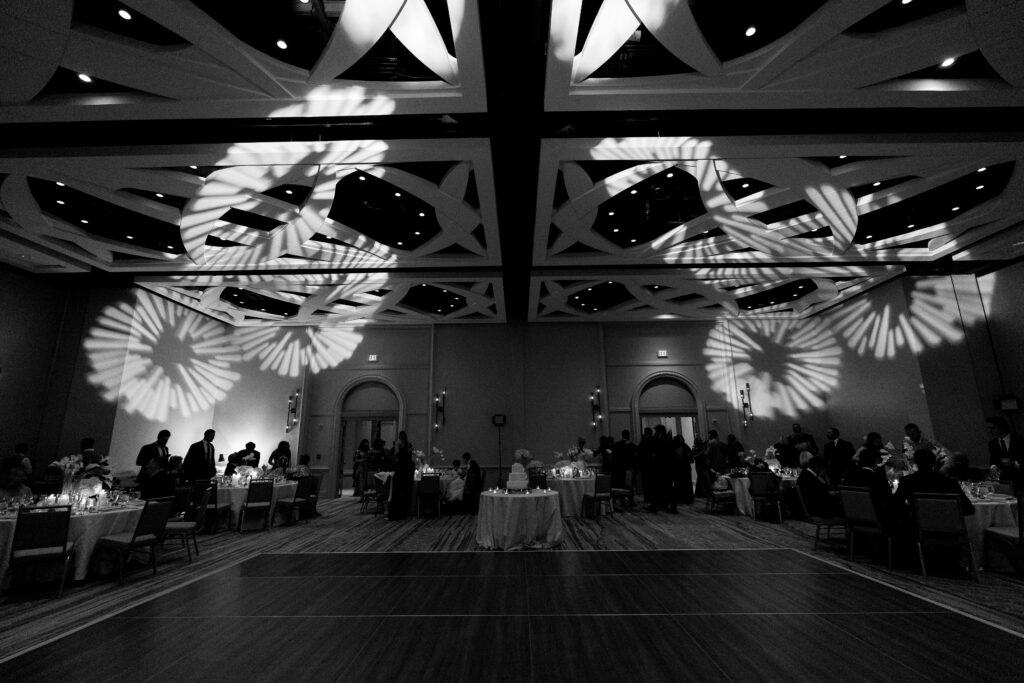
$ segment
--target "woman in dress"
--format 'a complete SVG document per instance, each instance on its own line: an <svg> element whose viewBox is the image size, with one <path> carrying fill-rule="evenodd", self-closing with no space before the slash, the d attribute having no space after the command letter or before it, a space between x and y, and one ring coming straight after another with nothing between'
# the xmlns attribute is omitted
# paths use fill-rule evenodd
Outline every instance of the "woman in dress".
<svg viewBox="0 0 1024 683"><path fill-rule="evenodd" d="M355 496L361 496L365 490L369 488L367 481L368 462L370 457L370 445L368 439L363 439L359 444L354 455L353 475L354 493Z"/></svg>
<svg viewBox="0 0 1024 683"><path fill-rule="evenodd" d="M290 445L287 441L281 441L276 449L271 454L268 463L271 468L279 468L278 459L283 456L290 463L291 460Z"/></svg>

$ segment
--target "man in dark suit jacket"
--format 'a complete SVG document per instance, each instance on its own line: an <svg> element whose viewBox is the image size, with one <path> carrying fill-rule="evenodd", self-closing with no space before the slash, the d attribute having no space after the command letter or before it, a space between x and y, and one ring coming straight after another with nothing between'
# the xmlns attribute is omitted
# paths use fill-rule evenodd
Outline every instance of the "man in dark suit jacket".
<svg viewBox="0 0 1024 683"><path fill-rule="evenodd" d="M841 514L841 507L838 498L835 494L823 480L825 469L824 459L820 456L813 456L799 476L797 482L800 492L809 515L823 517L833 517Z"/></svg>
<svg viewBox="0 0 1024 683"><path fill-rule="evenodd" d="M988 444L991 465L997 466L1001 472L1001 479L1013 482L1015 491L1019 492L1024 490L1024 436L1011 432L1007 421L1002 416L993 416L988 419L986 425L992 438Z"/></svg>
<svg viewBox="0 0 1024 683"><path fill-rule="evenodd" d="M839 430L830 426L826 431L826 441L823 447L823 456L825 460L830 483L835 486L846 477L851 468L855 449L851 442L841 439Z"/></svg>
<svg viewBox="0 0 1024 683"><path fill-rule="evenodd" d="M215 436L215 430L209 429L204 432L204 438L190 446L184 459L183 468L185 479L191 481L209 479L216 475L215 455L212 443Z"/></svg>
<svg viewBox="0 0 1024 683"><path fill-rule="evenodd" d="M958 482L935 471L937 458L934 452L929 449L919 449L913 456L917 471L902 478L897 489L890 502L890 516L895 523L903 522L912 517L913 512L911 504L913 493L953 493L958 494L964 515L974 514L974 507L962 490Z"/></svg>
<svg viewBox="0 0 1024 683"><path fill-rule="evenodd" d="M169 452L167 444L171 434L169 430L164 429L159 432L156 442L144 445L140 450L135 464L140 467L139 476L142 477L147 465L152 459L160 457L169 457Z"/></svg>
<svg viewBox="0 0 1024 683"><path fill-rule="evenodd" d="M889 507L889 503L892 496L892 492L884 469L878 469L878 454L874 451L865 451L861 457L858 467L850 470L842 481L842 486L865 488L871 490L871 496L880 517L884 517Z"/></svg>

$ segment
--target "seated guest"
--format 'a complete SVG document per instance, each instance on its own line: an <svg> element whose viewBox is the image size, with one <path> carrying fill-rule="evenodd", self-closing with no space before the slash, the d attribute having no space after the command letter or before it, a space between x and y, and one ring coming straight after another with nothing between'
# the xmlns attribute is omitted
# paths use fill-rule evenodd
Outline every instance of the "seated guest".
<svg viewBox="0 0 1024 683"><path fill-rule="evenodd" d="M970 468L967 454L957 451L952 452L946 452L940 455L938 461L936 468L938 472L952 479L960 481L976 481L981 480L984 476L985 472L977 468Z"/></svg>
<svg viewBox="0 0 1024 683"><path fill-rule="evenodd" d="M140 477L139 487L142 498L146 500L156 498L173 497L175 492L175 479L168 470L168 460L165 456L150 459L146 466L145 477Z"/></svg>
<svg viewBox="0 0 1024 683"><path fill-rule="evenodd" d="M247 442L244 449L238 452L240 460L238 464L253 467L258 467L260 459L260 452L256 450L254 442Z"/></svg>
<svg viewBox="0 0 1024 683"><path fill-rule="evenodd" d="M87 466L90 464L102 464L104 458L94 449L95 439L91 437L86 437L81 440L80 444L82 461L83 466Z"/></svg>
<svg viewBox="0 0 1024 683"><path fill-rule="evenodd" d="M798 478L797 483L809 516L832 517L842 514L837 492L830 489L826 479L826 465L824 459L820 456L812 456Z"/></svg>
<svg viewBox="0 0 1024 683"><path fill-rule="evenodd" d="M231 476L235 474L236 470L242 463L242 458L240 454L236 452L229 455L227 464L224 471L224 476Z"/></svg>
<svg viewBox="0 0 1024 683"><path fill-rule="evenodd" d="M312 476L312 473L309 467L310 458L308 454L302 454L299 459L299 463L296 467L287 469L289 476L294 478L306 476Z"/></svg>
<svg viewBox="0 0 1024 683"><path fill-rule="evenodd" d="M273 469L270 469L269 476L274 477L285 477L290 465L290 459L288 455L280 454L274 459Z"/></svg>
<svg viewBox="0 0 1024 683"><path fill-rule="evenodd" d="M449 481L445 493L445 500L448 502L462 501L463 500L466 483L464 471L459 460L453 460L452 467L456 477Z"/></svg>
<svg viewBox="0 0 1024 683"><path fill-rule="evenodd" d="M181 486L185 484L185 479L183 467L183 456L170 456L167 460L167 472L174 480L176 485Z"/></svg>
<svg viewBox="0 0 1024 683"><path fill-rule="evenodd" d="M916 472L904 476L890 502L890 517L896 522L902 522L913 516L912 495L916 493L952 493L958 495L964 516L974 514L974 507L962 490L958 482L935 471L936 455L931 449L920 449L913 454L913 460L917 468Z"/></svg>
<svg viewBox="0 0 1024 683"><path fill-rule="evenodd" d="M33 491L25 483L28 478L26 471L19 465L10 466L0 474L0 497L7 498L17 499L33 495Z"/></svg>
<svg viewBox="0 0 1024 683"><path fill-rule="evenodd" d="M27 476L32 476L32 461L29 455L29 447L27 443L20 443L15 446L14 453L5 457L0 464L0 470L5 472L14 467L20 467L25 471Z"/></svg>
<svg viewBox="0 0 1024 683"><path fill-rule="evenodd" d="M841 481L844 486L857 487L870 489L872 499L879 514L884 515L888 507L892 492L884 468L879 468L878 457L877 453L872 451L866 451L861 454L858 466L850 470L846 477Z"/></svg>

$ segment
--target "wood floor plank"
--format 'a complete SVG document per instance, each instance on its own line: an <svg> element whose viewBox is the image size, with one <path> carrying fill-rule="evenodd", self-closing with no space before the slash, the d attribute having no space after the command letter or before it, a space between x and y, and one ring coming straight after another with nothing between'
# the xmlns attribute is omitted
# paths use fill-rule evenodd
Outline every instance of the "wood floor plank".
<svg viewBox="0 0 1024 683"><path fill-rule="evenodd" d="M443 552L437 553L309 553L267 554L249 560L238 566L236 572L242 576L419 576L430 577L445 576L514 575L523 573L523 561L518 555L505 553L488 553Z"/></svg>

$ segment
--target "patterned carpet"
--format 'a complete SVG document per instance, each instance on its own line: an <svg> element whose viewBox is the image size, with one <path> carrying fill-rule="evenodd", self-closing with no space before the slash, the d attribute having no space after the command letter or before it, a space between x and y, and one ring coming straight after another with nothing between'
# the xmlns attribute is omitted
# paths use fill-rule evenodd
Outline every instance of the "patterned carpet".
<svg viewBox="0 0 1024 683"><path fill-rule="evenodd" d="M67 590L62 598L55 598L55 586L21 587L5 595L0 603L0 662L207 575L263 553L321 552L326 553L461 551L482 552L474 543L476 516L462 515L389 522L383 515L359 514L358 500L348 497L322 503L321 517L309 523L244 534L226 531L200 536L200 557L189 565L183 552L170 545L154 577L147 568L135 569L122 587L108 578L91 579ZM531 552L558 552L562 550L595 550L720 549L780 547L796 549L903 590L1024 635L1024 580L1003 574L983 573L978 582L956 577L920 577L916 563L889 570L880 559L860 556L850 563L843 540L823 543L813 551L813 526L789 519L782 525L731 515L708 515L699 499L697 505L682 508L679 515L645 513L636 509L594 519L564 518L564 541L558 549Z"/></svg>

